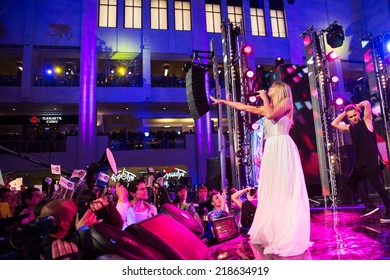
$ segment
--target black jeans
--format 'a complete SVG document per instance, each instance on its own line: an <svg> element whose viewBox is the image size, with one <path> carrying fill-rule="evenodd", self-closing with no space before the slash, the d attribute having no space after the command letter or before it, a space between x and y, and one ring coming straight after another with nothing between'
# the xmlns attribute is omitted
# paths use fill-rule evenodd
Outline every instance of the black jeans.
<svg viewBox="0 0 390 280"><path fill-rule="evenodd" d="M363 178L367 178L369 180L373 187L379 195L383 202L384 206L388 209L390 209L390 199L387 192L384 187L382 180L382 174L379 166L370 166L363 168L353 168L349 176L348 180L348 184L355 194L359 196L366 205L373 204L365 192L359 188L359 183Z"/></svg>

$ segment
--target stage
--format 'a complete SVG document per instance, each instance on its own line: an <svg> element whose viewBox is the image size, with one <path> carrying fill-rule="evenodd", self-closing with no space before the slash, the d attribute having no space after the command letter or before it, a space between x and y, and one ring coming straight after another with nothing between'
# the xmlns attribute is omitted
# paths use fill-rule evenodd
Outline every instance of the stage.
<svg viewBox="0 0 390 280"><path fill-rule="evenodd" d="M390 224L381 224L379 220L384 211L383 207L376 213L368 217L361 218L360 216L364 206L347 206L349 207L322 208L324 207L311 208L311 237L310 239L313 243L309 250L303 254L292 257L280 257L273 255L263 255L261 247L252 245L246 235L241 235L231 240L218 244L209 247L208 259L215 260L238 260L243 259L286 260L290 259L297 260L385 260L390 259Z"/></svg>

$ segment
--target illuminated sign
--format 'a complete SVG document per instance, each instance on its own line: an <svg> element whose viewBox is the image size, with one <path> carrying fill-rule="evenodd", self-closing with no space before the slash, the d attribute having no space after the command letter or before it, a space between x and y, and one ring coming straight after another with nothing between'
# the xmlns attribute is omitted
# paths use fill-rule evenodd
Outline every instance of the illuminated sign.
<svg viewBox="0 0 390 280"><path fill-rule="evenodd" d="M123 180L127 182L130 182L136 179L136 178L145 177L145 172L143 171L140 172L139 170L145 170L148 168L144 167L146 168L123 168L122 170L118 170L118 172L116 175L114 174L111 175L110 180L116 183L118 181L122 179ZM186 177L187 175L186 167L180 167L182 168L174 167L167 167L163 168L155 168L158 170L164 170L165 173L164 178L165 181L174 180L178 180L183 177Z"/></svg>
<svg viewBox="0 0 390 280"><path fill-rule="evenodd" d="M63 121L62 116L46 116L38 117L34 116L30 118L29 117L30 122L35 124L38 123L56 124Z"/></svg>
<svg viewBox="0 0 390 280"><path fill-rule="evenodd" d="M124 170L118 170L118 172L115 176L115 174L112 175L110 179L115 182L116 182L122 179L128 182L134 181L137 176L134 174L128 171L127 172L125 168L122 169Z"/></svg>

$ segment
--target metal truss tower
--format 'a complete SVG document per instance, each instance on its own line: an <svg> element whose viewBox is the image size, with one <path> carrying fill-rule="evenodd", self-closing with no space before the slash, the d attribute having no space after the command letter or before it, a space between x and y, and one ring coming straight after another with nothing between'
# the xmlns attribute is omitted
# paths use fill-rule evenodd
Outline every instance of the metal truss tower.
<svg viewBox="0 0 390 280"><path fill-rule="evenodd" d="M334 207L338 202L338 193L336 179L336 170L340 167L339 144L339 137L338 132L330 128L330 122L335 116L335 109L333 103L333 93L330 78L328 62L326 58L324 40L324 30L318 34L313 30L313 26L309 28L301 34L303 38L306 53L306 57L313 110L314 123L317 148L318 153L322 191L325 201L325 206L327 206L327 199L331 200Z"/></svg>
<svg viewBox="0 0 390 280"><path fill-rule="evenodd" d="M248 84L245 75L248 64L247 57L242 52L244 44L243 23L235 24L227 19L223 21L222 28L223 58L225 85L227 96L232 101L245 103L245 98L249 92ZM249 127L250 123L250 114L227 106L227 115L229 134L229 145L232 175L232 186L239 188L249 185L253 185L253 166L251 140L252 134Z"/></svg>

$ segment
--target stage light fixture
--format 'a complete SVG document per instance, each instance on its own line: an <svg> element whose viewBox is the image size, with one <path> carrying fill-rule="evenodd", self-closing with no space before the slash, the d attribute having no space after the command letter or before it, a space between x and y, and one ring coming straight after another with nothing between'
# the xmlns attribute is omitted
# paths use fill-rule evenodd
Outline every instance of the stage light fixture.
<svg viewBox="0 0 390 280"><path fill-rule="evenodd" d="M252 122L251 128L254 130L260 129L258 128L260 127L259 123L255 122L253 124Z"/></svg>
<svg viewBox="0 0 390 280"><path fill-rule="evenodd" d="M339 106L343 105L344 104L344 100L340 97L339 97L335 100L335 104Z"/></svg>
<svg viewBox="0 0 390 280"><path fill-rule="evenodd" d="M253 70L249 69L247 69L245 73L246 77L251 79L252 78L255 76L255 72L254 74Z"/></svg>
<svg viewBox="0 0 390 280"><path fill-rule="evenodd" d="M242 52L246 55L252 54L253 51L252 46L248 45L245 45L242 50Z"/></svg>
<svg viewBox="0 0 390 280"><path fill-rule="evenodd" d="M390 52L390 39L385 43L387 52Z"/></svg>
<svg viewBox="0 0 390 280"><path fill-rule="evenodd" d="M331 24L326 30L327 31L326 38L328 45L332 47L333 48L337 48L342 46L345 38L344 35L343 27L335 23Z"/></svg>
<svg viewBox="0 0 390 280"><path fill-rule="evenodd" d="M332 51L330 51L326 56L327 60L329 61L333 61L337 59L338 58L338 54L336 52Z"/></svg>
<svg viewBox="0 0 390 280"><path fill-rule="evenodd" d="M257 101L257 97L254 95L253 95L249 97L249 101L252 103L255 103Z"/></svg>
<svg viewBox="0 0 390 280"><path fill-rule="evenodd" d="M145 133L144 131L144 136L147 137L149 137L150 133L146 131Z"/></svg>
<svg viewBox="0 0 390 280"><path fill-rule="evenodd" d="M283 57L279 56L275 58L275 66L278 66L282 64L285 64L285 59Z"/></svg>
<svg viewBox="0 0 390 280"><path fill-rule="evenodd" d="M330 78L331 83L335 84L335 83L339 82L339 77L335 75L332 75Z"/></svg>

